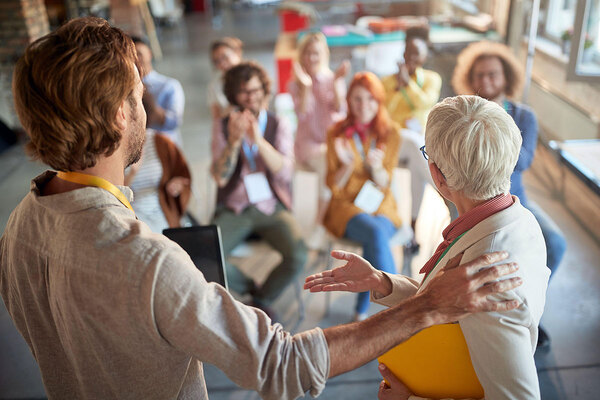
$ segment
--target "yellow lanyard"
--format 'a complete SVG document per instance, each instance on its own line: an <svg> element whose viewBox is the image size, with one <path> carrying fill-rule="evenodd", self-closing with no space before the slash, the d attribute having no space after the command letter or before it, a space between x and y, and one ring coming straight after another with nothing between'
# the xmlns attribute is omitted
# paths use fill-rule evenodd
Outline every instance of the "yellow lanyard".
<svg viewBox="0 0 600 400"><path fill-rule="evenodd" d="M71 182L83 185L98 187L106 190L112 194L124 205L134 213L134 210L126 197L115 185L104 179L96 176L74 172L68 172L58 171L57 176L61 179Z"/></svg>

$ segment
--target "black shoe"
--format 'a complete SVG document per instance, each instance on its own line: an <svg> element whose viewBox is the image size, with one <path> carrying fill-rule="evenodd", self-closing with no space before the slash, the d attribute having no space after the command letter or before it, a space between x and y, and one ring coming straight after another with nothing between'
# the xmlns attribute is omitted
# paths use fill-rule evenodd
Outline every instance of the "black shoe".
<svg viewBox="0 0 600 400"><path fill-rule="evenodd" d="M549 336L544 329L540 326L538 328L538 332L537 349L545 349L550 347L551 341L550 337Z"/></svg>

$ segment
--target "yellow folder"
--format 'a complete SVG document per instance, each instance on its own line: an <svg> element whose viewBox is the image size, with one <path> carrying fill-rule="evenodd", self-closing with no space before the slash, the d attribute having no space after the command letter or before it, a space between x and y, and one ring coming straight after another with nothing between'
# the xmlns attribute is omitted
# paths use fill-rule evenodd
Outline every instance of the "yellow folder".
<svg viewBox="0 0 600 400"><path fill-rule="evenodd" d="M460 399L469 398L480 399L484 397L484 392L473 368L465 340L459 323L435 326L425 329L381 356L378 361L386 365L415 395L431 398L449 398Z"/></svg>

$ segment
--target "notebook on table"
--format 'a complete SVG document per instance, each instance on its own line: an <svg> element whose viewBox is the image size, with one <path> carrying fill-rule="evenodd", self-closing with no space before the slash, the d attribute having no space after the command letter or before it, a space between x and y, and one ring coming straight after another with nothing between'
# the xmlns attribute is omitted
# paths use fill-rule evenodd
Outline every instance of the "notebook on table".
<svg viewBox="0 0 600 400"><path fill-rule="evenodd" d="M163 234L167 237L180 245L188 254L198 269L203 273L206 280L210 282L216 282L227 289L228 287L222 245L221 235L219 227L215 225L207 225L178 228L171 228L163 230Z"/></svg>
<svg viewBox="0 0 600 400"><path fill-rule="evenodd" d="M473 368L466 342L459 323L437 325L423 330L378 358L379 362L384 364L416 395L428 398L470 398L479 399L484 397L484 391Z"/></svg>

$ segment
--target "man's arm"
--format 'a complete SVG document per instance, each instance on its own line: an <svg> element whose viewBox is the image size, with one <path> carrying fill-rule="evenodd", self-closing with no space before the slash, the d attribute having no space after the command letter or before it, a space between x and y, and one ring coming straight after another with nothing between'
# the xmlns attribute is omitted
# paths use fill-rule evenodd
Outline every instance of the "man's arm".
<svg viewBox="0 0 600 400"><path fill-rule="evenodd" d="M223 133L223 124L220 120L213 125L212 144L211 142L213 160L211 166L211 172L218 186L223 188L228 183L237 165L241 147L241 136L235 139L230 132L230 140L226 139ZM238 123L240 121L235 121L232 126ZM232 118L234 118L235 113L232 113Z"/></svg>
<svg viewBox="0 0 600 400"><path fill-rule="evenodd" d="M522 284L521 278L513 278L495 282L500 277L515 272L518 267L513 263L494 266L480 271L483 267L499 262L507 257L506 253L498 252L484 255L462 266L447 265L444 270L436 275L422 292L387 310L381 312L366 320L352 324L328 328L324 330L330 353L330 363L329 378L356 368L375 358L423 329L433 325L460 320L471 313L483 311L502 311L516 308L520 304L515 300L497 302L487 299L488 295L509 290ZM348 357L348 349L353 349L353 357Z"/></svg>
<svg viewBox="0 0 600 400"><path fill-rule="evenodd" d="M178 81L173 79L174 80L169 81L169 91L164 99L157 109L157 117L153 124L154 128L160 131L168 131L179 128L182 123L185 104L185 98L183 89L181 85Z"/></svg>
<svg viewBox="0 0 600 400"><path fill-rule="evenodd" d="M269 170L279 178L290 182L293 174L294 158L293 135L291 129L284 119L279 119L278 123L277 132L272 146L257 130L255 133L254 138L258 146L258 152ZM258 130L257 122L255 120L253 129Z"/></svg>
<svg viewBox="0 0 600 400"><path fill-rule="evenodd" d="M522 135L522 142L517 163L515 167L515 171L524 171L530 167L534 157L537 144L538 132L538 125L537 120L533 112L527 109L521 109L521 115L517 123Z"/></svg>
<svg viewBox="0 0 600 400"><path fill-rule="evenodd" d="M424 82L423 87L420 87L412 78L404 88L406 94L410 99L416 110L424 110L432 108L437 102L439 98L442 84L441 77L435 73L428 73L427 76L428 79Z"/></svg>

